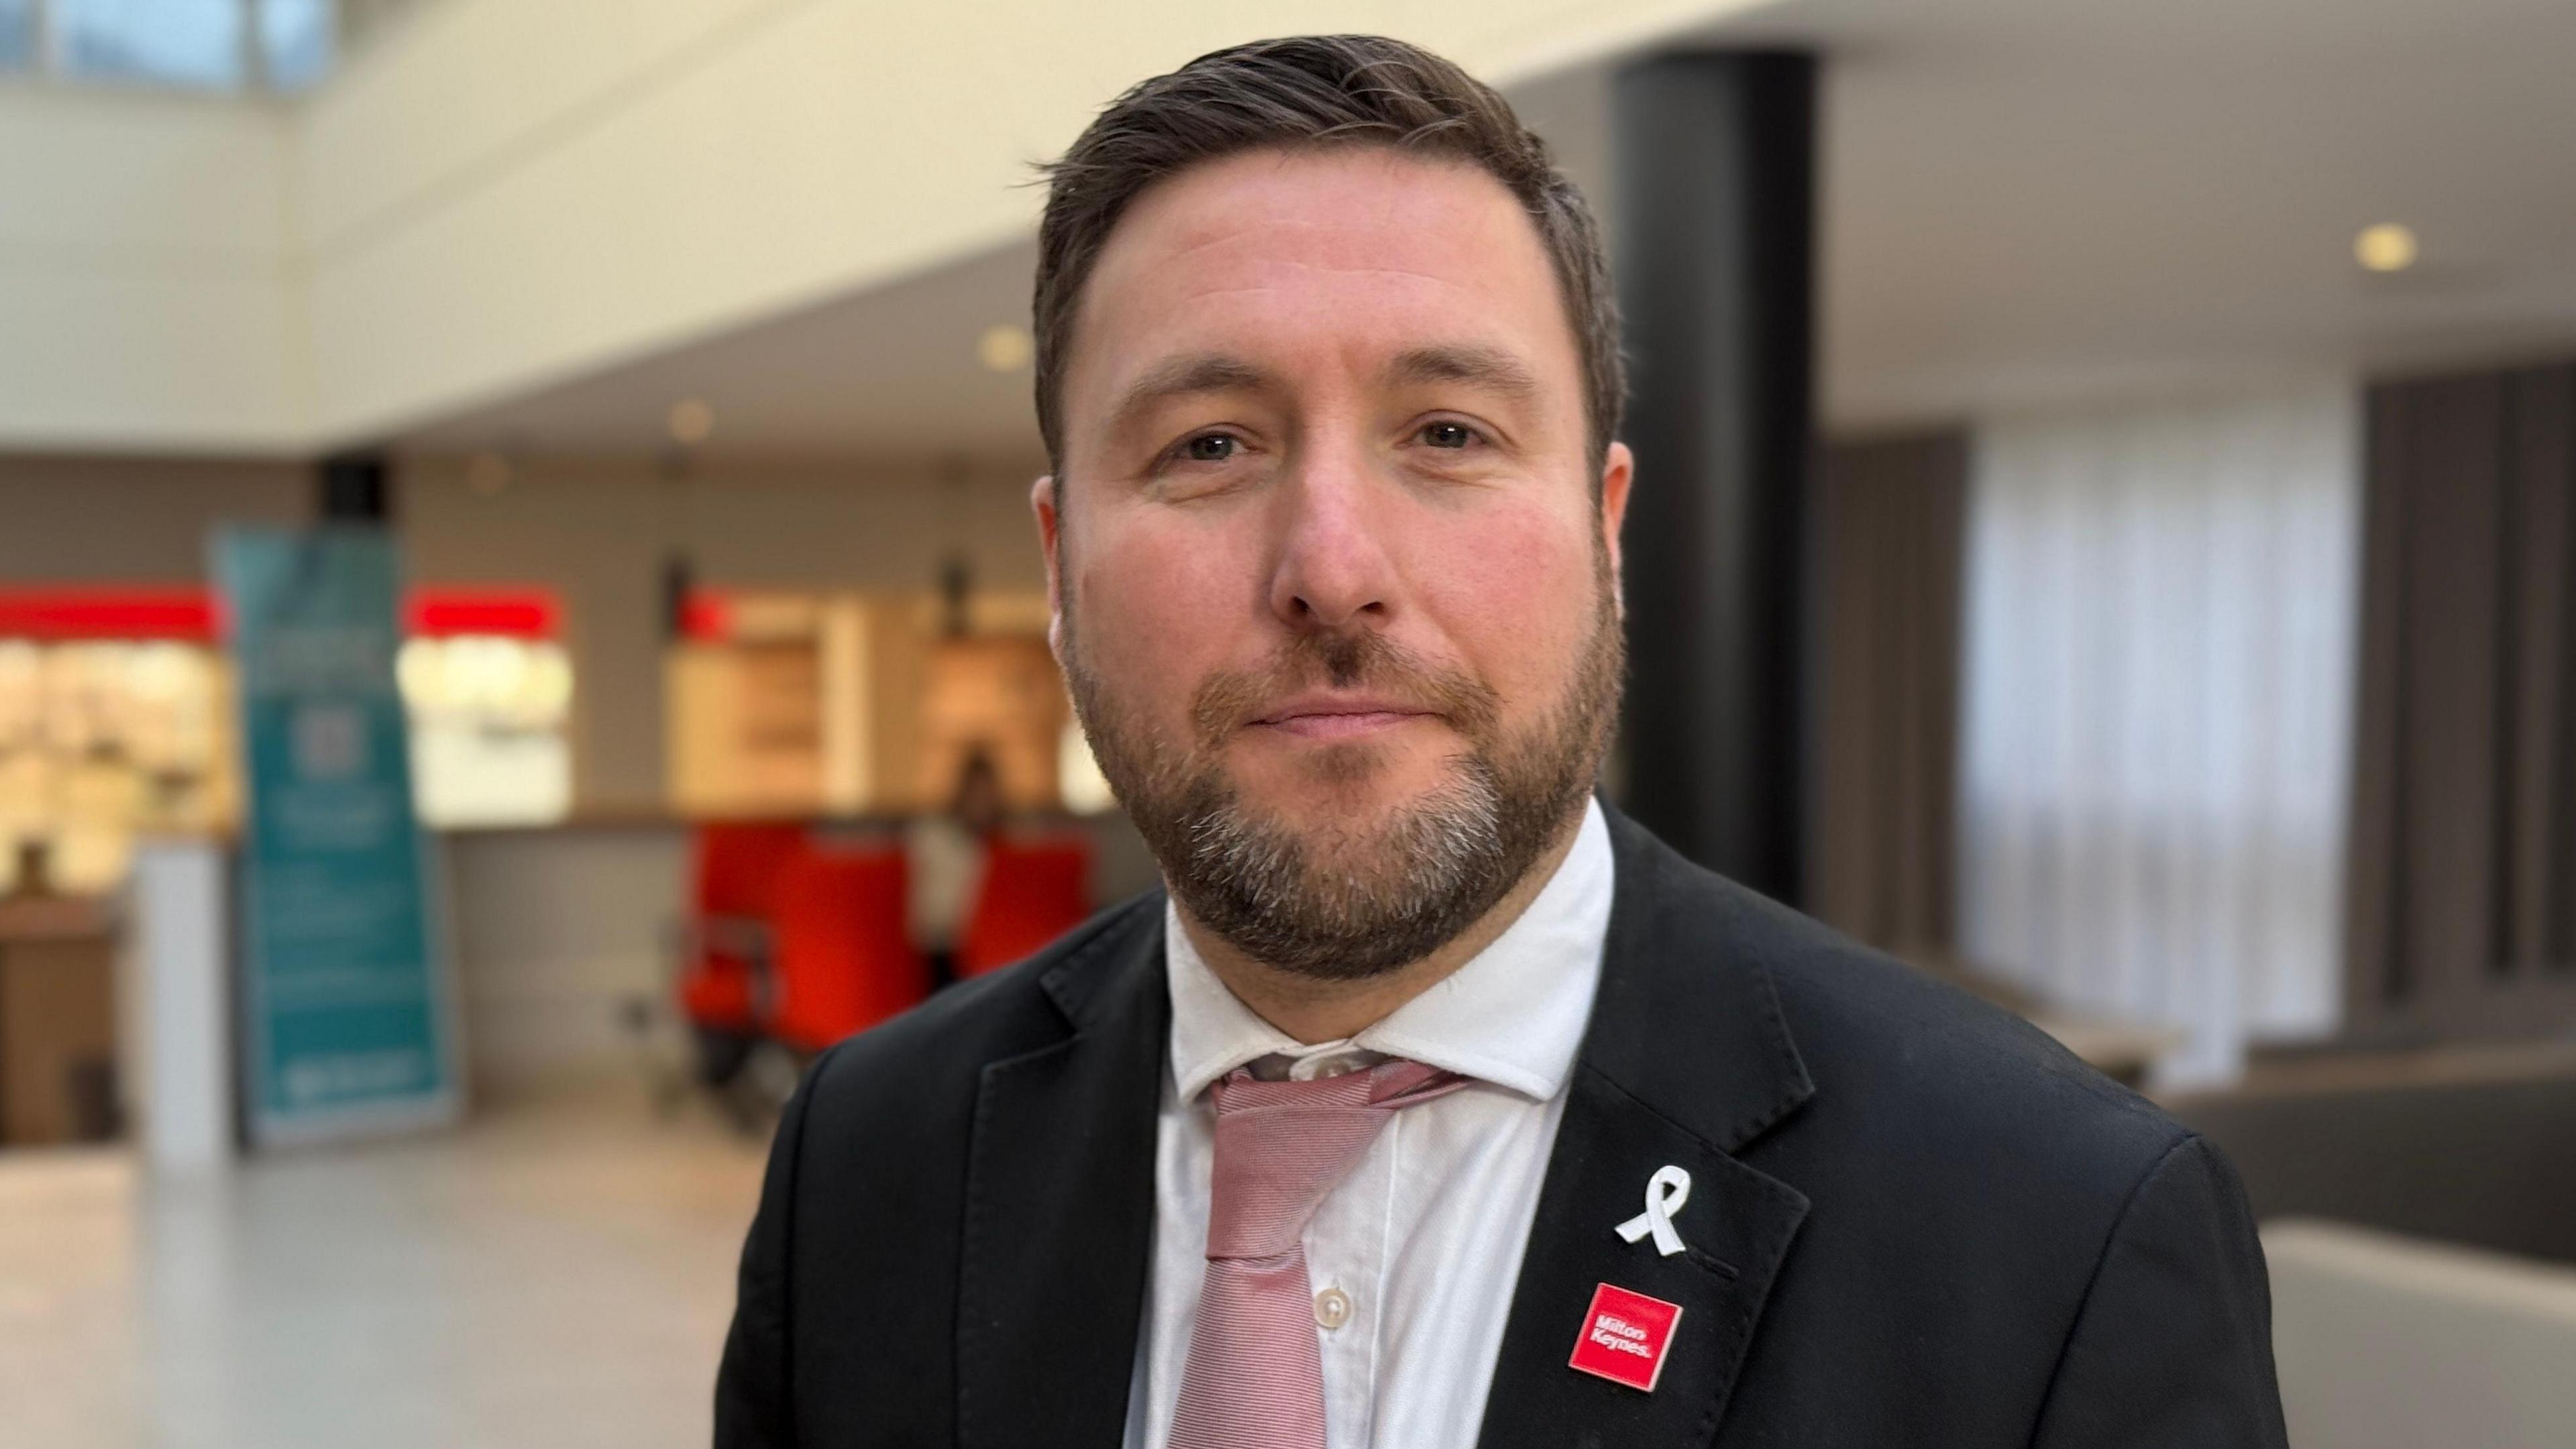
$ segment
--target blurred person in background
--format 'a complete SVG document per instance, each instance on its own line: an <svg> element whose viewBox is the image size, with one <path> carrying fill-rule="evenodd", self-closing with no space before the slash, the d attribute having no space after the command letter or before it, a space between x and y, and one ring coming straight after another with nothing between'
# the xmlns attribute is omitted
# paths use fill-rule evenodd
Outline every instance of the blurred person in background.
<svg viewBox="0 0 2576 1449"><path fill-rule="evenodd" d="M946 811L919 814L907 826L905 844L909 866L909 908L912 938L931 964L934 981L943 985L957 979L957 947L986 871L990 840L1006 820L1007 804L998 767L988 749L977 745L966 752Z"/></svg>
<svg viewBox="0 0 2576 1449"><path fill-rule="evenodd" d="M815 1065L777 1135L716 1391L723 1446L934 1444L1436 1449L1583 1444L2281 1445L2263 1261L2237 1177L2214 1149L2019 1022L1691 865L1593 798L1623 673L1619 530L1636 464L1621 443L1619 337L1597 230L1582 200L1496 94L1438 57L1390 39L1309 36L1218 51L1119 97L1051 170L1036 289L1037 402L1053 468L1032 496L1050 575L1054 643L1101 766L1159 860L1169 890L1108 911L1042 954L836 1048Z"/></svg>
<svg viewBox="0 0 2576 1449"><path fill-rule="evenodd" d="M48 842L28 836L14 843L15 867L8 886L0 891L0 901L23 899L28 900L51 899L58 894L52 878L52 852Z"/></svg>

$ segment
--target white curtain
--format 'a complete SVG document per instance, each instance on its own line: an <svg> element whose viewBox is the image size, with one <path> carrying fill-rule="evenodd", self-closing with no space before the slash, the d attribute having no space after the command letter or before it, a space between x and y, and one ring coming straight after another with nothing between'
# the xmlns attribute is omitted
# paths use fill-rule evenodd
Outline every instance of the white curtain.
<svg viewBox="0 0 2576 1449"><path fill-rule="evenodd" d="M2358 597L2360 410L2356 388L2341 382L2220 403L2056 414L2005 421L1976 430L1969 500L1959 858L1961 944L1972 961L2062 1006L2170 1027L2184 1039L2158 1078L2166 1086L2220 1083L2241 1072L2247 1040L2325 1035L2339 1019L2342 864Z"/></svg>

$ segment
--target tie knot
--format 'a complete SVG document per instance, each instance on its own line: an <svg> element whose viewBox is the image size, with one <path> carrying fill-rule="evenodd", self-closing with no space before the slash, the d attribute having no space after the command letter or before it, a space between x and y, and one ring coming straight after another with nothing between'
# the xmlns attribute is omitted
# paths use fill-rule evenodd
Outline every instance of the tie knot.
<svg viewBox="0 0 2576 1449"><path fill-rule="evenodd" d="M1360 1071L1308 1080L1264 1081L1253 1077L1248 1067L1235 1069L1214 1083L1210 1093L1220 1118L1247 1111L1400 1107L1441 1094L1464 1083L1457 1075L1415 1061L1392 1059Z"/></svg>
<svg viewBox="0 0 2576 1449"><path fill-rule="evenodd" d="M1313 1211L1359 1160L1395 1111L1445 1094L1466 1084L1461 1076L1416 1062L1395 1060L1343 1076L1306 1081L1257 1081L1241 1069L1220 1080L1212 1090L1217 1113L1207 1256L1214 1258L1270 1258L1294 1250Z"/></svg>

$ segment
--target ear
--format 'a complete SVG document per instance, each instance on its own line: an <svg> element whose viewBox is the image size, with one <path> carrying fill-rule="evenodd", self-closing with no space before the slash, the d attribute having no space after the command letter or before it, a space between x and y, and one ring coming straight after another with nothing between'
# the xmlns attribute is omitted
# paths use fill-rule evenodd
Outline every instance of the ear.
<svg viewBox="0 0 2576 1449"><path fill-rule="evenodd" d="M1062 575L1060 561L1061 523L1056 506L1054 477L1044 474L1035 480L1029 497L1039 532L1046 577L1049 618L1047 635L1051 652L1062 666L1063 638Z"/></svg>
<svg viewBox="0 0 2576 1449"><path fill-rule="evenodd" d="M1619 603L1620 617L1624 620L1624 591L1622 567L1621 533L1634 472L1634 455L1624 442L1612 442L1606 450L1601 483L1600 525L1604 531L1606 549L1613 578L1614 594Z"/></svg>

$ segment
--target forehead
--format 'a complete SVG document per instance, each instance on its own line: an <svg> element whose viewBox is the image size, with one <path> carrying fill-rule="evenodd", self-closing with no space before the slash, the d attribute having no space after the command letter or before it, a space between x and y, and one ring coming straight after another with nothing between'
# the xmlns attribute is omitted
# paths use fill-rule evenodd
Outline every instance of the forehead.
<svg viewBox="0 0 2576 1449"><path fill-rule="evenodd" d="M1083 290L1068 365L1069 423L1081 427L1081 399L1178 350L1260 351L1265 362L1339 360L1358 364L1435 340L1486 343L1514 350L1552 387L1574 388L1578 362L1554 270L1531 218L1499 180L1465 162L1366 145L1252 151L1194 167L1141 192L1121 217Z"/></svg>

